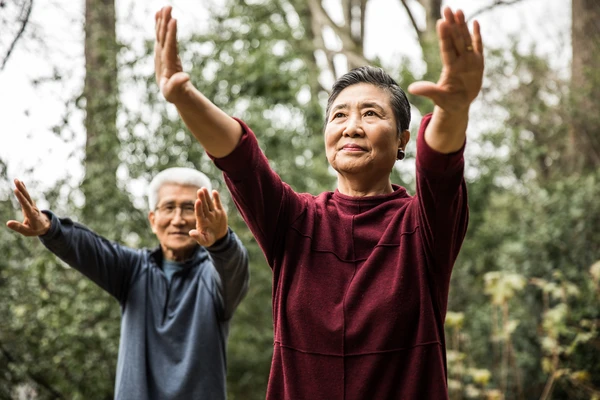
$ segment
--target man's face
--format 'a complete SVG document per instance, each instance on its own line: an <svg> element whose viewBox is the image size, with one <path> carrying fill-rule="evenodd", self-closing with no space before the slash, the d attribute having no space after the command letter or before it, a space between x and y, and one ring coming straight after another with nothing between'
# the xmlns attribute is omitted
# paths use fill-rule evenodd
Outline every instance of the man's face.
<svg viewBox="0 0 600 400"><path fill-rule="evenodd" d="M153 231L156 235L159 241L166 259L177 261L184 261L190 257L198 244L194 239L189 236L189 231L196 227L196 221L194 211L194 204L197 197L197 187L188 185L183 185L168 183L161 186L158 193L158 200L156 209L150 212L148 217Z"/></svg>

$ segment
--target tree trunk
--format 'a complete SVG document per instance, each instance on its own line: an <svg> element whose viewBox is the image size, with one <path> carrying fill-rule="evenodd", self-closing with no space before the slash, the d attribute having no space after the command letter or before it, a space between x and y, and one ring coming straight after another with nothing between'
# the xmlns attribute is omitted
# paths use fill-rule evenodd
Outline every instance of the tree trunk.
<svg viewBox="0 0 600 400"><path fill-rule="evenodd" d="M572 0L572 70L571 89L574 109L572 126L570 131L571 163L577 171L586 170L593 170L600 167L600 135L597 130L600 125L600 119L597 106L600 99L600 75L597 68L600 63L600 24L600 2L593 0Z"/></svg>
<svg viewBox="0 0 600 400"><path fill-rule="evenodd" d="M119 196L106 196L117 189L116 171L119 164L118 156L119 146L116 124L118 105L117 66L117 47L115 27L116 16L114 0L86 0L85 19L85 63L86 73L84 87L85 109L86 113L85 124L87 138L85 153L85 175L82 185L82 190L85 196L85 204L82 217L86 223L94 223L96 229L103 230L102 224L108 215L114 215L117 209L112 203L119 200Z"/></svg>

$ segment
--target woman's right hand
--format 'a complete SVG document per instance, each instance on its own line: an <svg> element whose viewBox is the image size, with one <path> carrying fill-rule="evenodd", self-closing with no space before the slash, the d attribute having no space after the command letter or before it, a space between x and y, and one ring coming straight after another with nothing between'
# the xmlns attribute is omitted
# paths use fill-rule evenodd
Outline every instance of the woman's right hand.
<svg viewBox="0 0 600 400"><path fill-rule="evenodd" d="M155 63L155 73L157 82L163 95L167 101L176 104L186 96L188 91L192 89L189 75L183 71L180 59L178 55L177 40L177 20L171 17L172 6L165 6L158 11L155 16L155 32L156 32L154 57Z"/></svg>
<svg viewBox="0 0 600 400"><path fill-rule="evenodd" d="M40 211L37 207L35 203L31 198L25 186L25 184L17 179L14 179L15 187L14 192L21 206L24 217L23 223L13 220L7 222L7 227L25 236L40 236L45 234L49 231L51 224L48 216Z"/></svg>

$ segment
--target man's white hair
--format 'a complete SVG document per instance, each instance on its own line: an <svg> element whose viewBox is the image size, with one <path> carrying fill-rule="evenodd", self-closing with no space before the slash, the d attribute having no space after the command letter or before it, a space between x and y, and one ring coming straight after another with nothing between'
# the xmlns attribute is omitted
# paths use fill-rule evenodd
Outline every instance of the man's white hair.
<svg viewBox="0 0 600 400"><path fill-rule="evenodd" d="M206 187L210 192L212 188L210 180L205 174L194 169L188 168L175 167L166 169L158 173L151 181L148 188L148 202L150 210L155 210L158 203L158 196L160 188L165 184L173 184L194 186L198 188Z"/></svg>

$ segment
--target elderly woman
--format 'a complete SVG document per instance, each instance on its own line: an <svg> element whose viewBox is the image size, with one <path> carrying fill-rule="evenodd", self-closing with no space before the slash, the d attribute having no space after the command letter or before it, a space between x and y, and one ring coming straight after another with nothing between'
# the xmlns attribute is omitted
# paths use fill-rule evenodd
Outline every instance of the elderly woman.
<svg viewBox="0 0 600 400"><path fill-rule="evenodd" d="M437 25L444 71L437 83L419 82L408 88L413 94L427 96L435 102L434 113L423 118L417 138L417 192L412 196L389 180L395 161L402 158L409 138L410 109L405 94L382 69L365 67L350 71L335 83L327 106L324 139L328 161L338 174L337 190L316 195L295 193L270 167L249 126L228 116L193 87L177 58L176 23L168 6L156 13L156 76L164 97L176 106L185 123L224 173L227 185L238 207L262 249L273 272L274 351L267 393L267 399L447 399L444 324L451 272L467 228L468 213L465 183L463 177L463 152L470 105L480 90L483 72L483 47L477 22L471 35L462 12L444 9L444 18Z"/></svg>

